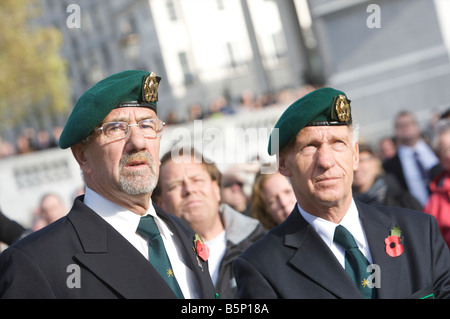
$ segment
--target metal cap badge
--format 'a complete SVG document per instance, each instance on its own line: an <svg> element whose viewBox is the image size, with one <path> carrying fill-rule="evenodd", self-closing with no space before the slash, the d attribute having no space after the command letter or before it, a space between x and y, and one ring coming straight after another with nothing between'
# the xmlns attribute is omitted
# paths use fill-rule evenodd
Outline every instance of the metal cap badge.
<svg viewBox="0 0 450 319"><path fill-rule="evenodd" d="M153 103L157 101L158 101L158 89L161 78L157 77L155 73L151 72L149 76L145 79L143 86L143 93L144 97L143 97L146 102L150 102Z"/></svg>
<svg viewBox="0 0 450 319"><path fill-rule="evenodd" d="M339 95L334 98L332 110L332 118L340 122L351 122L350 100L347 99L345 95Z"/></svg>

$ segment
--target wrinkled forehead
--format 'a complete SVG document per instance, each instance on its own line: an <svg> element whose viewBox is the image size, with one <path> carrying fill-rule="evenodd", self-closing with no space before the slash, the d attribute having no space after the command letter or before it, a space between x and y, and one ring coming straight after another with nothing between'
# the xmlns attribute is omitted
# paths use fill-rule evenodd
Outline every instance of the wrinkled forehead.
<svg viewBox="0 0 450 319"><path fill-rule="evenodd" d="M197 176L202 175L209 176L208 172L202 163L198 163L194 162L190 156L185 155L175 158L175 157L168 161L163 164L160 169L165 179L172 181L179 180L186 178L193 178Z"/></svg>
<svg viewBox="0 0 450 319"><path fill-rule="evenodd" d="M125 107L123 108L117 108L112 110L105 118L101 123L114 122L119 122L117 121L126 122L134 122L134 121L138 122L144 119L152 118L156 118L157 116L155 112L152 109L143 107Z"/></svg>
<svg viewBox="0 0 450 319"><path fill-rule="evenodd" d="M297 135L296 140L309 139L314 139L320 141L325 141L331 138L340 138L342 139L351 138L351 130L349 126L307 126L300 131Z"/></svg>

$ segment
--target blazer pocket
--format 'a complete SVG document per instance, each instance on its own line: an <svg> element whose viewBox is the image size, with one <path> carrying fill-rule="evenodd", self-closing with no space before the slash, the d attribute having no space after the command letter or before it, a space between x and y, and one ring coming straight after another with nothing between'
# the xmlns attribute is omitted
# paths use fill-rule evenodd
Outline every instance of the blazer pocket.
<svg viewBox="0 0 450 319"><path fill-rule="evenodd" d="M427 288L419 290L408 297L407 299L435 299L434 290L433 292L433 287L427 287Z"/></svg>

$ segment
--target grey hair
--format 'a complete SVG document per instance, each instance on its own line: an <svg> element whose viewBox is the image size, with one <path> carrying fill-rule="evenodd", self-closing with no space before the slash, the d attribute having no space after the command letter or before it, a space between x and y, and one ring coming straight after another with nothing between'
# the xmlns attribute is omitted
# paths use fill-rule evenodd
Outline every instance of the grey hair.
<svg viewBox="0 0 450 319"><path fill-rule="evenodd" d="M354 121L349 127L350 127L350 129L352 141L354 143L358 142L360 130L360 125L359 123Z"/></svg>

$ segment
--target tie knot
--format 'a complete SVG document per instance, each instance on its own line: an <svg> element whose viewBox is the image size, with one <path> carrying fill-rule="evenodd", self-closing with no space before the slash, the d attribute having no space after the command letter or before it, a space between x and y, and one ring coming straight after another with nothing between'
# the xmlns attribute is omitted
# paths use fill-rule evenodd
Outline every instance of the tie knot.
<svg viewBox="0 0 450 319"><path fill-rule="evenodd" d="M160 235L158 228L154 219L153 216L147 215L142 217L141 217L137 230L138 234L150 240L159 235Z"/></svg>
<svg viewBox="0 0 450 319"><path fill-rule="evenodd" d="M333 241L341 246L346 250L353 248L357 248L358 247L355 241L353 236L351 234L344 226L338 225L335 230Z"/></svg>

